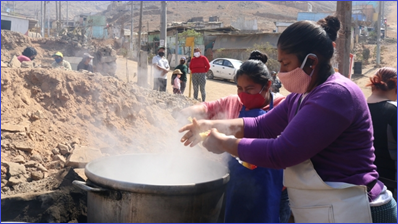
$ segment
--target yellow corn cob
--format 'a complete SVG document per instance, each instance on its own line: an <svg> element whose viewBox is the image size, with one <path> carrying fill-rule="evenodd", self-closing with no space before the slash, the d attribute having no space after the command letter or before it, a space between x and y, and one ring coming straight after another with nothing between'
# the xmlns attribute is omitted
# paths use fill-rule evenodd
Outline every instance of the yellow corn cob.
<svg viewBox="0 0 398 224"><path fill-rule="evenodd" d="M208 135L209 135L210 131L207 131L203 132L199 133L199 134L202 139L203 142Z"/></svg>

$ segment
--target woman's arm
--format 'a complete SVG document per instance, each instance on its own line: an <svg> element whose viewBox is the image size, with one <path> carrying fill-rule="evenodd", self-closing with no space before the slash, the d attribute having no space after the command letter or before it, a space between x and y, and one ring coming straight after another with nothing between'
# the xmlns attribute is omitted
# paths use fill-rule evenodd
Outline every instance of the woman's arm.
<svg viewBox="0 0 398 224"><path fill-rule="evenodd" d="M184 142L185 147L189 145L193 147L204 139L200 135L201 132L205 132L212 129L214 130L210 133L208 137L212 138L212 133L215 133L214 129L216 129L219 136L226 137L226 135L232 135L238 138L242 138L243 136L244 127L243 123L243 119L239 118L238 119L220 120L199 120L193 119L192 125L191 123L181 128L179 132L189 131L181 138L181 142Z"/></svg>

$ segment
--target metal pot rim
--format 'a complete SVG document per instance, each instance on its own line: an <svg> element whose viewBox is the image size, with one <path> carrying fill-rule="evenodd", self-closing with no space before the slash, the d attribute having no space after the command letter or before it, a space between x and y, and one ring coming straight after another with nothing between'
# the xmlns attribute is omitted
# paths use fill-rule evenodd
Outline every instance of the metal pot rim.
<svg viewBox="0 0 398 224"><path fill-rule="evenodd" d="M156 155L149 153L142 153L138 154L133 154L121 155L106 157L102 157L92 161L87 164L85 168L85 175L87 176L88 180L96 184L109 190L117 190L133 192L139 193L158 194L176 195L185 194L193 194L205 192L213 190L217 188L222 187L228 182L230 177L229 175L228 168L220 164L218 166L226 169L226 174L221 177L217 179L204 182L187 184L171 185L156 185L146 184L127 182L115 180L98 175L90 169L92 164L104 162L106 160L110 158L124 157L129 156L133 156ZM155 154L158 155L163 155L161 154Z"/></svg>

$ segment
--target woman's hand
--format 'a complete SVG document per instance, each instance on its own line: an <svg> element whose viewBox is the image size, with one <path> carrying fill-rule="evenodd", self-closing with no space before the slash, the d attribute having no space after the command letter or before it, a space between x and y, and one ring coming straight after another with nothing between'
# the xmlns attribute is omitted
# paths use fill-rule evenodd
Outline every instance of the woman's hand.
<svg viewBox="0 0 398 224"><path fill-rule="evenodd" d="M192 123L187 125L183 127L179 130L180 133L185 131L189 131L181 138L181 142L183 142L185 146L191 145L189 146L193 147L194 146L203 140L199 133L207 131L211 128L211 121L209 120L201 120L197 121L194 117Z"/></svg>
<svg viewBox="0 0 398 224"><path fill-rule="evenodd" d="M212 152L216 154L220 154L225 152L228 150L224 148L225 144L224 143L230 138L226 136L226 135L219 132L218 131L217 129L213 128L212 128L208 136L204 139L203 144L204 147L210 152Z"/></svg>

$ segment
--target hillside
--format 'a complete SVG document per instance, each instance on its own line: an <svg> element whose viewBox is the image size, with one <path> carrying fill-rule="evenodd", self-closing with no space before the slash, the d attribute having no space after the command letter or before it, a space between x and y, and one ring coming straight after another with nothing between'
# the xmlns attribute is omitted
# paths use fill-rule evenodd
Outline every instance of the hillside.
<svg viewBox="0 0 398 224"><path fill-rule="evenodd" d="M110 3L109 1L68 1L69 6L68 7L68 11L69 19L72 20L74 16L78 15L82 13L91 13L93 14L104 11ZM15 2L15 13L35 18L40 15L40 1L5 1L7 2L2 1L2 10L6 11L7 7L12 11ZM49 1L48 8L49 15L51 19L55 19L56 15L56 7L54 1ZM66 20L67 10L66 1L62 1L61 6L61 17Z"/></svg>
<svg viewBox="0 0 398 224"><path fill-rule="evenodd" d="M243 17L247 20L257 19L259 30L270 31L275 30L274 21L295 21L297 17L297 13L301 11L306 11L308 2L297 2L279 1L275 2L263 1L167 1L167 16L168 23L175 22L181 22L186 21L194 17L203 17L204 21L208 21L208 18L212 16L218 16L225 26L230 26L232 21L236 21L238 18ZM158 1L145 1L143 13L143 27L144 31L148 30L155 30L160 28L160 13L161 3ZM98 14L107 16L109 22L113 22L120 18L122 18L118 21L126 20L125 27L129 25L130 10L131 6L126 3L114 3L112 7L108 7L108 9ZM313 11L330 11L335 10L336 2L310 2L313 6ZM138 32L139 6L139 2L136 1L134 9L134 31ZM147 26L148 22L149 28Z"/></svg>
<svg viewBox="0 0 398 224"><path fill-rule="evenodd" d="M297 17L298 11L306 11L308 2L298 1L196 1L167 1L168 23L186 21L194 17L203 17L206 22L210 16L218 16L225 26L229 26L232 21L236 21L239 17L243 17L247 20L257 19L259 30L272 31L274 28L274 21L294 21ZM69 19L73 19L73 17L82 13L101 14L107 16L109 22L114 21L121 17L127 21L126 26L130 25L130 11L131 7L127 1L114 2L111 4L118 7L110 7L110 1L68 1L69 6L68 9ZM144 1L143 22L143 27L144 31L148 30L147 23L150 30L160 29L160 9L161 5L160 1ZM15 1L16 14L17 13L36 18L40 13L40 1ZM313 7L313 11L330 11L335 9L336 5L335 1L322 2L314 1L310 1ZM134 30L138 32L139 7L140 1L134 1ZM50 14L50 18L55 19L55 3L50 0L48 11ZM12 1L2 2L3 11L8 7L12 9L14 2ZM66 2L62 1L62 18L66 18Z"/></svg>

